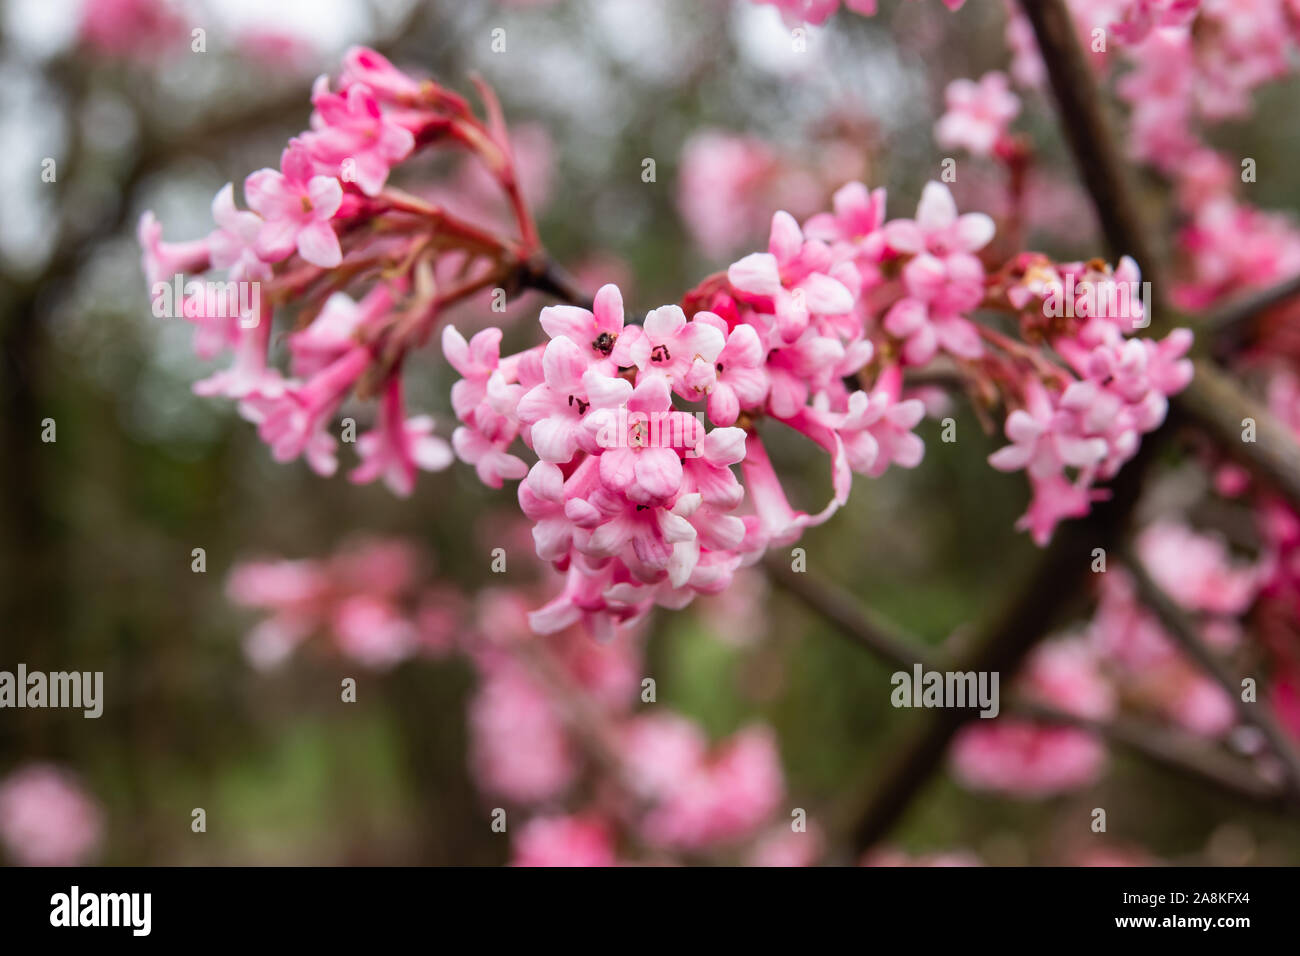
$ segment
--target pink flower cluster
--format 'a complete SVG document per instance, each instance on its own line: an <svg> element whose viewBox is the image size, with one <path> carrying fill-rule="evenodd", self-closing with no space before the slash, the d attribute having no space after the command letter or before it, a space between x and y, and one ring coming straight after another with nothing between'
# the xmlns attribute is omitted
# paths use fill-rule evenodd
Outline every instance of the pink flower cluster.
<svg viewBox="0 0 1300 956"><path fill-rule="evenodd" d="M1190 24L1199 11L1201 0L1125 0L1116 20L1111 26L1112 31L1123 43L1134 44L1141 42L1156 28L1184 27Z"/></svg>
<svg viewBox="0 0 1300 956"><path fill-rule="evenodd" d="M277 666L307 640L319 637L325 649L371 668L385 669L418 654L440 654L451 648L460 619L458 596L445 590L421 587L421 563L414 549L399 541L376 540L357 543L324 560L249 561L235 566L228 579L227 591L232 603L270 613L247 636L243 647L250 662L263 669Z"/></svg>
<svg viewBox="0 0 1300 956"><path fill-rule="evenodd" d="M1203 141L1210 126L1250 115L1257 89L1293 74L1300 37L1300 11L1288 0L1126 0L1098 5L1093 0L1071 0L1071 9L1086 46L1090 28L1109 23L1109 34L1122 41L1117 53L1093 56L1098 70L1120 72L1115 89L1131 108L1127 141L1131 154L1173 180L1187 222L1178 243L1186 258L1185 275L1170 297L1182 308L1199 310L1243 289L1271 284L1300 272L1300 232L1289 218L1259 211L1234 195L1234 182L1254 182L1253 160L1216 152ZM1032 85L1038 78L1022 67L1016 78ZM1021 63L1034 54L1027 45Z"/></svg>
<svg viewBox="0 0 1300 956"><path fill-rule="evenodd" d="M984 75L978 82L963 78L952 81L945 90L946 111L937 123L935 129L935 140L941 147L965 149L975 156L990 156L1005 139L1010 125L1020 113L1020 99L1010 88L1007 76L998 70Z"/></svg>
<svg viewBox="0 0 1300 956"><path fill-rule="evenodd" d="M487 328L468 341L451 325L443 330L444 354L463 377L453 388L452 403L461 424L452 437L457 452L492 488L522 477L518 500L533 525L537 555L567 575L562 594L532 616L533 626L543 634L582 621L603 638L658 605L679 609L699 594L716 593L769 546L793 543L806 528L827 520L848 498L854 472L876 478L891 466L915 467L925 447L914 431L926 408L903 392L904 371L946 355L1007 397L1011 446L992 457L995 468L1028 470L1036 496L1022 524L1043 544L1061 519L1085 514L1099 493L1092 485L1110 479L1165 416L1168 398L1190 380L1190 333L1180 330L1158 344L1133 334L1145 323L1137 267L1127 259L1113 272L1099 263L1059 265L1028 254L1003 274L988 276L978 254L993 239L994 223L982 213L960 214L946 186L927 184L914 218L885 220L885 193L853 182L835 193L833 211L811 216L802 227L784 211L773 216L767 251L746 255L672 304L651 311L640 325L626 324L620 291L608 285L597 294L592 311L573 306L548 306L539 320L550 341L512 356L500 356L501 331ZM828 455L834 496L814 514L791 506L757 427L771 419L807 438ZM968 315L988 303L1022 317L1025 342L974 325ZM531 466L514 453L519 438L539 459ZM1047 338L1056 360L1035 344ZM1051 312L1053 294L1063 315Z"/></svg>
<svg viewBox="0 0 1300 956"><path fill-rule="evenodd" d="M84 0L80 13L79 40L82 45L96 55L110 58L149 61L174 48L188 33L185 23L164 0Z"/></svg>
<svg viewBox="0 0 1300 956"><path fill-rule="evenodd" d="M743 257L687 295L684 309L673 304L652 310L641 325L626 325L618 288L602 287L591 311L572 306L549 306L539 318L550 342L503 359L498 329L483 330L468 341L452 326L444 330L444 353L463 376L451 398L462 425L452 437L457 451L490 486L528 473L519 490L520 506L534 523L537 554L568 574L563 594L532 616L534 628L547 633L584 619L596 634L610 636L617 625L638 620L653 604L675 607L726 587L736 569L755 560L768 545L792 543L809 526L825 521L848 498L853 471L877 477L892 464L913 468L924 452L913 430L925 413L922 402L902 396L902 365L928 362L941 349L969 358L982 354L976 329L962 314L983 300L984 268L973 254L992 236L992 222L978 214L959 216L945 186L928 186L916 218L884 222L884 193L853 184L837 192L834 212L813 216L803 228L785 212L773 217L768 250ZM830 456L834 494L828 505L815 515L791 507L756 428L759 418L772 418L806 437ZM871 388L850 387L877 353L868 328L900 356L882 368ZM519 436L540 459L530 468L509 450ZM673 401L704 406L694 415L678 410ZM882 321L874 314L890 297L895 301ZM902 271L902 284L886 278L886 268ZM740 462L743 485L730 468Z"/></svg>
<svg viewBox="0 0 1300 956"><path fill-rule="evenodd" d="M1134 334L1148 323L1137 264L1127 257L1113 271L1097 263L1053 264L1038 256L1024 255L1016 265L1017 276L1005 291L1011 307L1020 310L1026 331L1041 334L1066 365L1042 365L1040 355L1025 355L1026 367L1037 367L1037 376L1014 368L996 372L1008 381L1005 391L1017 406L1007 417L1005 432L1011 444L991 455L990 464L1000 471L1026 470L1034 497L1020 523L1040 545L1047 542L1059 520L1086 515L1092 502L1104 494L1093 487L1096 482L1110 480L1138 450L1142 436L1164 423L1170 397L1190 383L1194 368L1186 356L1194 338L1188 329L1177 329L1158 342Z"/></svg>
<svg viewBox="0 0 1300 956"><path fill-rule="evenodd" d="M492 590L480 596L477 633L466 648L482 682L470 705L470 766L485 795L541 812L524 825L514 843L514 864L532 866L611 866L632 851L649 856L640 862L669 862L679 854L729 853L748 843L760 851L784 793L784 781L774 737L768 729L755 724L714 745L696 723L657 704L653 714L635 711L643 670L641 642L635 635L611 645L597 645L578 627L537 638L527 626L524 595ZM809 864L821 849L815 833L791 833ZM606 759L597 759L588 746L593 739L602 742ZM578 809L557 814L555 807L576 801Z"/></svg>
<svg viewBox="0 0 1300 956"><path fill-rule="evenodd" d="M1097 779L1105 764L1106 748L1092 733L1071 727L1047 726L1020 719L1002 717L988 721L974 720L961 730L953 742L951 756L954 773L966 786L979 790L992 790L1030 798L1043 797L1088 785ZM1113 714L1117 703L1111 687L1102 675L1097 653L1080 639L1061 639L1038 646L1027 663L1020 684L1025 695L1085 719L1103 719Z"/></svg>
<svg viewBox="0 0 1300 956"><path fill-rule="evenodd" d="M564 575L562 591L530 617L535 631L553 634L579 622L604 639L660 606L675 608L726 589L737 570L828 519L849 497L853 473L879 478L890 466L915 467L925 451L916 430L926 406L904 391L904 373L943 356L1008 405L1011 446L992 457L996 468L1028 470L1035 497L1022 523L1043 543L1061 518L1081 515L1165 413L1167 397L1187 383L1189 334L1180 330L1159 344L1133 335L1144 317L1139 304L1089 298L1084 287L1129 290L1139 279L1135 265L1059 264L1028 254L993 276L984 267L995 223L984 213L960 213L946 185L927 184L913 218L885 219L885 191L853 182L834 193L833 208L800 222L784 211L772 216L767 250L744 256L682 297L628 324L618 287L603 286L589 309L550 305L539 317L548 342L502 357L500 329L486 328L468 340L450 323L442 329L443 354L462 377L452 390L455 452L492 488L514 479L539 557ZM356 483L383 479L397 494L411 494L417 470L445 468L453 455L428 416L406 416L402 373L407 355L426 341L447 311L479 293L533 276L542 252L498 105L484 86L487 120L476 119L463 99L433 82L407 76L371 50L349 50L336 90L325 77L314 84L312 126L284 149L280 168L255 171L243 184L249 210L238 209L230 184L212 202L216 229L203 240L168 244L151 213L139 223L146 274L160 296L176 274L225 270L224 293L191 297L183 305L203 355L233 348L235 364L195 385L196 392L233 398L280 462L302 457L322 475L337 468L333 422L350 396L379 398L373 426L357 438ZM444 141L467 149L514 213L517 238L388 185L390 171L419 148ZM833 495L818 512L791 505L759 429L778 422L827 454ZM1002 137L1015 105L1003 81L994 74L955 98L949 133L973 146ZM272 316L228 310L235 286L258 284L273 308L294 310L287 378L269 362ZM982 306L1021 316L1022 342L970 321ZM1047 308L1053 290L1076 282L1062 319ZM518 456L520 440L536 460Z"/></svg>
<svg viewBox="0 0 1300 956"><path fill-rule="evenodd" d="M797 27L805 23L817 26L823 25L840 8L841 0L753 0L757 3L773 5L778 9L786 23L792 27ZM878 0L842 0L844 7L853 12L866 16L874 16L878 9ZM943 0L945 6L951 10L956 10L964 6L965 0Z"/></svg>
<svg viewBox="0 0 1300 956"><path fill-rule="evenodd" d="M672 393L699 398L711 390L726 344L721 329L703 322L688 322L679 307L666 306L649 314L643 326L624 327L623 304L616 286L602 287L592 312L568 305L544 309L540 320L550 342L506 359L499 358L500 330L486 329L467 342L452 325L443 330L444 353L463 378L455 387L451 401L463 424L452 436L457 451L491 486L526 475L518 493L522 509L533 522L537 554L567 574L564 592L531 618L537 631L549 634L584 619L598 635L612 636L614 625L633 622L655 603L682 605L697 593L721 590L748 553L756 552L757 523L732 515L744 494L730 466L745 456L745 432L732 426L707 432L700 418L673 409ZM507 449L521 435L540 459L529 469Z"/></svg>
<svg viewBox="0 0 1300 956"><path fill-rule="evenodd" d="M660 705L637 711L644 666L641 633L633 632L613 644L596 644L580 626L537 637L528 626L529 591L485 588L472 606L457 594L425 587L416 550L398 541L373 541L347 547L326 560L248 562L235 568L228 586L234 602L272 612L245 641L249 659L258 668L279 663L313 635L326 641L321 649L382 671L411 656L457 654L469 662L479 682L468 703L468 769L490 808L504 802L509 811L515 865L602 866L624 861L667 863L690 857L746 858L758 865L812 865L823 849L815 827L794 832L779 807L786 788L774 734L756 723L716 743L695 722Z"/></svg>
<svg viewBox="0 0 1300 956"><path fill-rule="evenodd" d="M1205 135L1215 124L1247 117L1260 87L1293 74L1300 37L1300 12L1290 0L1068 0L1081 44L1099 73L1115 73L1115 90L1131 107L1125 140L1130 153L1173 181L1186 222L1178 241L1186 263L1170 297L1181 309L1202 310L1241 290L1272 284L1300 272L1300 232L1290 218L1258 210L1236 197L1234 183L1255 181L1254 159L1216 152L1205 143ZM1029 22L1010 4L1007 42L1014 56L1010 74L1024 87L1041 87L1046 77ZM1120 42L1103 51L1094 47L1096 30Z"/></svg>
<svg viewBox="0 0 1300 956"><path fill-rule="evenodd" d="M142 216L139 228L144 270L155 298L167 294L175 279L222 269L228 278L202 294L185 295L184 318L196 325L196 350L205 358L232 349L234 364L195 385L196 393L234 398L279 462L303 457L316 472L328 476L338 467L333 422L349 396L380 398L371 429L354 441L361 461L348 477L359 484L381 478L398 495L410 495L418 471L444 469L453 457L428 416L406 416L401 375L405 356L425 341L442 313L476 294L504 284L538 251L535 227L523 201L519 179L495 97L483 86L489 120L476 119L464 99L432 82L404 74L373 50L348 50L336 88L323 76L313 86L311 128L290 140L277 168L254 171L242 184L248 210L238 208L231 183L218 192L212 207L215 229L205 239L167 243L152 212ZM499 188L517 218L518 238L500 232L496 220L477 224L387 184L392 170L421 148L440 142L462 145ZM287 337L291 378L271 365L272 309L293 310L297 331Z"/></svg>
<svg viewBox="0 0 1300 956"><path fill-rule="evenodd" d="M73 866L88 864L101 841L104 827L103 813L99 805L67 771L52 764L27 764L0 781L0 841L13 862L22 866Z"/></svg>

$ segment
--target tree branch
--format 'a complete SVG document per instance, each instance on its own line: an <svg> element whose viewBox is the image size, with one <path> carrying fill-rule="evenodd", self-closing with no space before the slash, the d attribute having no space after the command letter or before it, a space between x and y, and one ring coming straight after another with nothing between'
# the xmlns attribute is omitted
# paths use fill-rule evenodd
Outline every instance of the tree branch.
<svg viewBox="0 0 1300 956"><path fill-rule="evenodd" d="M1278 420L1269 410L1252 399L1218 367L1203 359L1195 361L1195 375L1188 387L1172 400L1174 414L1207 433L1224 452L1281 493L1295 507L1300 508L1300 445L1289 428ZM1243 438L1248 419L1255 424L1255 441L1247 441Z"/></svg>
<svg viewBox="0 0 1300 956"><path fill-rule="evenodd" d="M1285 731L1276 723L1265 705L1249 703L1242 699L1240 682L1202 640L1196 625L1189 615L1169 597L1150 576L1136 555L1130 552L1125 555L1127 568L1134 578L1141 601L1156 614L1176 644L1222 687L1232 701L1241 721L1258 728L1285 771L1291 795L1300 800L1300 760Z"/></svg>
<svg viewBox="0 0 1300 956"><path fill-rule="evenodd" d="M1300 275L1261 291L1245 295L1230 302L1198 324L1198 331L1211 355L1221 360L1239 352L1249 337L1249 326L1264 313L1295 298L1300 296Z"/></svg>
<svg viewBox="0 0 1300 956"><path fill-rule="evenodd" d="M1112 743L1123 747L1193 782L1206 784L1225 794L1258 804L1265 808L1290 812L1296 807L1293 797L1282 787L1259 776L1247 762L1205 745L1202 741L1189 735L1129 718L1120 717L1105 721L1092 720L1019 698L1010 705L1013 713L1030 719L1070 726L1095 733Z"/></svg>
<svg viewBox="0 0 1300 956"><path fill-rule="evenodd" d="M1129 174L1129 166L1118 149L1102 105L1102 99L1084 51L1078 42L1072 17L1063 0L1020 0L1020 4L1033 28L1059 110L1059 116L1079 174L1090 195L1108 245L1114 256L1130 255L1138 262L1145 280L1150 281L1158 299L1162 298L1163 287L1160 264L1142 226L1137 196Z"/></svg>
<svg viewBox="0 0 1300 956"><path fill-rule="evenodd" d="M876 616L844 591L807 573L794 572L781 556L769 555L763 561L764 568L773 581L807 607L834 625L843 636L888 662L907 669L919 662L928 669L938 669L940 656L930 648L899 634L891 624Z"/></svg>
<svg viewBox="0 0 1300 956"><path fill-rule="evenodd" d="M1012 696L1004 711L1020 718L1072 727L1092 733L1190 781L1210 786L1222 793L1270 809L1281 810L1296 807L1295 795L1258 775L1248 763L1187 734L1122 716L1107 721L1085 718L1017 694ZM782 561L769 558L764 561L765 570L780 587L834 626L840 635L888 663L909 671L918 663L926 670L962 669L944 660L943 656L903 635L889 622L864 607L847 592L808 573L795 573ZM895 774L904 775L929 753L923 731L912 736L913 742L894 763ZM855 805L851 812L854 826L861 826L861 807ZM954 711L962 716L958 726L972 715L968 712Z"/></svg>

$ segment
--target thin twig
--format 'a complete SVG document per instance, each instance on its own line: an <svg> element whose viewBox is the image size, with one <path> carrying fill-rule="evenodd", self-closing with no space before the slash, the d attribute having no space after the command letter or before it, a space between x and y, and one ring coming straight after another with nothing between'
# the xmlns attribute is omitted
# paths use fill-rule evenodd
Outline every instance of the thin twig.
<svg viewBox="0 0 1300 956"><path fill-rule="evenodd" d="M1198 323L1198 331L1203 339L1207 340L1211 354L1217 357L1227 357L1237 353L1248 339L1249 326L1269 310L1300 296L1300 274L1264 290L1244 295L1231 301Z"/></svg>
<svg viewBox="0 0 1300 956"><path fill-rule="evenodd" d="M1009 715L1089 731L1187 779L1207 784L1234 797L1273 808L1283 807L1287 795L1282 788L1258 776L1247 762L1229 755L1189 735L1122 716L1107 720L1090 719L1014 694L1004 710ZM763 566L776 583L815 613L834 625L840 635L890 664L909 670L919 663L926 670L946 670L950 666L939 654L899 632L896 627L860 604L847 592L808 573L795 573L781 561L767 559Z"/></svg>
<svg viewBox="0 0 1300 956"><path fill-rule="evenodd" d="M1221 450L1277 490L1295 507L1300 507L1300 447L1294 434L1265 407L1250 397L1223 371L1208 361L1199 358L1195 363L1195 375L1189 386L1171 401L1174 415L1204 431ZM1253 438L1249 428L1253 422Z"/></svg>
<svg viewBox="0 0 1300 956"><path fill-rule="evenodd" d="M1265 705L1249 703L1242 698L1240 682L1202 640L1195 623L1187 613L1173 601L1151 577L1135 555L1129 553L1125 556L1128 569L1133 576L1141 602L1155 613L1174 642L1220 685L1232 701L1241 721L1257 728L1263 735L1274 755L1284 767L1291 793L1300 799L1300 760L1285 731L1278 725Z"/></svg>
<svg viewBox="0 0 1300 956"><path fill-rule="evenodd" d="M1088 516L1059 526L1052 541L1018 585L1000 611L982 626L969 653L953 664L952 670L1000 674L1000 680L1009 682L1032 647L1049 633L1070 599L1080 591L1088 572L1088 557L1094 548L1113 549L1122 539L1146 473L1154 458L1159 442L1148 440L1113 483L1111 500L1096 503ZM975 712L967 710L946 709L929 711L890 762L889 770L869 786L856 831L858 849L866 849L887 833L940 764L953 736Z"/></svg>
<svg viewBox="0 0 1300 956"><path fill-rule="evenodd" d="M523 266L519 273L519 284L521 288L527 288L542 292L568 304L576 305L591 311L593 307L592 298L582 291L575 280L553 259L547 256Z"/></svg>
<svg viewBox="0 0 1300 956"><path fill-rule="evenodd" d="M763 562L766 573L783 589L800 600L803 604L836 626L842 635L886 661L908 669L918 662L928 669L939 668L938 656L933 649L899 634L897 629L862 606L851 595L807 572L796 572L778 555L769 555Z"/></svg>
<svg viewBox="0 0 1300 956"><path fill-rule="evenodd" d="M1231 756L1219 749L1207 747L1202 740L1183 733L1130 718L1119 717L1108 720L1093 720L1018 698L1010 705L1010 711L1017 715L1045 722L1061 724L1092 732L1194 782L1209 784L1223 793L1277 810L1291 810L1296 805L1284 788L1259 776L1246 761Z"/></svg>

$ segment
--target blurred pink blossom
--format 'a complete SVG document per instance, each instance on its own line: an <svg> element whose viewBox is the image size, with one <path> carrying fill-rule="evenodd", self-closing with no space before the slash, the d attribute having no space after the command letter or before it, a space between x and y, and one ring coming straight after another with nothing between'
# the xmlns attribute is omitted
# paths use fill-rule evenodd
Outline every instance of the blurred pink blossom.
<svg viewBox="0 0 1300 956"><path fill-rule="evenodd" d="M524 867L607 867L617 864L612 836L607 826L596 816L558 816L554 817L537 817L527 822L514 842L512 865Z"/></svg>
<svg viewBox="0 0 1300 956"><path fill-rule="evenodd" d="M91 858L101 840L104 826L102 810L70 773L54 764L26 764L0 782L0 841L16 863L25 866L62 866L85 865Z"/></svg>

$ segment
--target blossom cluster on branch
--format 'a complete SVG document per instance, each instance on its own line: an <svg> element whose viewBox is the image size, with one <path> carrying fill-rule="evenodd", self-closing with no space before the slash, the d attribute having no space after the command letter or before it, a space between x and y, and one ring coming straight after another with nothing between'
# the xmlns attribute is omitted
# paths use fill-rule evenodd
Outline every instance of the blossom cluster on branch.
<svg viewBox="0 0 1300 956"><path fill-rule="evenodd" d="M443 354L463 377L452 390L455 452L492 488L520 478L519 504L533 524L537 554L566 576L562 592L532 616L533 628L547 634L581 621L603 638L657 606L675 608L726 588L736 570L830 518L848 499L854 473L876 478L892 466L915 467L925 448L916 431L926 405L905 390L905 374L942 358L955 364L973 393L989 408L1006 408L1009 446L992 457L995 468L1027 470L1035 497L1022 523L1043 544L1061 519L1080 516L1165 414L1168 397L1188 383L1190 334L1180 330L1159 343L1139 335L1146 322L1136 263L1061 263L1027 252L993 270L983 261L996 228L987 214L959 213L946 185L927 184L914 217L886 219L884 191L853 182L835 193L833 209L799 222L783 211L773 215L767 251L749 254L637 323L627 322L619 288L603 286L589 310L574 304L549 306L538 317L546 341L513 355L500 355L501 329L487 327L468 340L450 324L442 329ZM402 379L404 357L425 342L449 308L487 290L538 279L543 250L517 178L504 122L491 90L480 86L489 118L480 122L461 97L432 82L410 77L371 50L349 51L337 89L324 77L314 85L312 128L289 142L278 170L257 170L243 184L249 211L238 210L229 184L213 200L216 229L204 240L168 244L151 213L139 224L146 273L157 295L175 274L224 268L231 283L183 302L202 353L233 349L235 364L194 386L198 393L233 397L281 462L302 456L323 475L337 467L332 423L347 395L379 397L376 424L355 443L362 460L351 480L384 479L399 495L411 493L417 468L444 468L452 457L428 416L406 417ZM389 172L415 151L439 144L468 150L496 180L515 213L516 237L389 186ZM828 504L812 512L791 505L759 429L767 420L783 424L826 454L833 490ZM260 282L273 311L291 312L296 330L287 337L291 378L268 362L273 316L230 309L237 285ZM528 463L516 453L520 440L537 460Z"/></svg>

